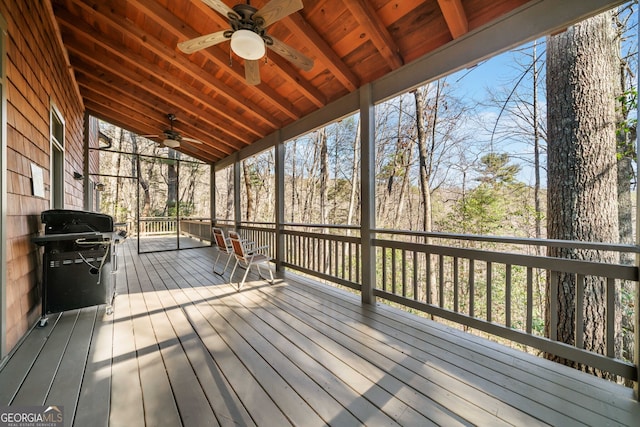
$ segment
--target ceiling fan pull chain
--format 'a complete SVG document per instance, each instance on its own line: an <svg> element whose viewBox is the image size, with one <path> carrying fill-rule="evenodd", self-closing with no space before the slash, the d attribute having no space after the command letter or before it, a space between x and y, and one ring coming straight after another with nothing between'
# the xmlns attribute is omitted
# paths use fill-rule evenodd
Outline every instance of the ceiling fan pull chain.
<svg viewBox="0 0 640 427"><path fill-rule="evenodd" d="M229 66L232 67L233 63L232 55L232 51L233 50L229 49Z"/></svg>

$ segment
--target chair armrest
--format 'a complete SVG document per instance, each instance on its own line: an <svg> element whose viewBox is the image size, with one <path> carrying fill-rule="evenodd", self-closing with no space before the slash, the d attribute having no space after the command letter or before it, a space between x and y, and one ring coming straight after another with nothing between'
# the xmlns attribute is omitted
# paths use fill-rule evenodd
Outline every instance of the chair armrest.
<svg viewBox="0 0 640 427"><path fill-rule="evenodd" d="M249 252L249 255L253 255L258 253L263 252L269 249L269 245L266 245L258 247L249 249L246 250Z"/></svg>

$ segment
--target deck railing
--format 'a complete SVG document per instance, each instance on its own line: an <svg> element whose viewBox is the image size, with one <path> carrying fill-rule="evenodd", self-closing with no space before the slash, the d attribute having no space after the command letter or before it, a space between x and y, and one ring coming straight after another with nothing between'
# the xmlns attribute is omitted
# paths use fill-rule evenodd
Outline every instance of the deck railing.
<svg viewBox="0 0 640 427"><path fill-rule="evenodd" d="M361 290L361 240L359 234L359 227L345 226L329 226L302 224L287 224L283 231L284 237L283 266L287 267L357 290Z"/></svg>
<svg viewBox="0 0 640 427"><path fill-rule="evenodd" d="M211 226L211 220L207 218L189 218L185 219L180 219L180 234L188 236L197 239L201 241L212 241Z"/></svg>
<svg viewBox="0 0 640 427"><path fill-rule="evenodd" d="M200 240L211 241L211 220L208 218L183 218L178 221L176 217L141 217L139 221L139 227L137 221L132 221L118 224L120 228L124 229L128 235L135 235L139 232L140 236L167 235L176 234L179 229L180 234L195 238Z"/></svg>
<svg viewBox="0 0 640 427"><path fill-rule="evenodd" d="M616 300L619 296L624 282L633 282L632 289L637 289L638 270L635 266L551 257L545 255L547 247L560 247L592 252L620 254L637 251L635 246L561 241L452 235L433 233L417 233L377 230L378 238L373 241L377 248L376 263L380 268L374 293L378 297L484 332L508 341L635 381L638 374L634 364L615 357L615 342L624 331L616 331L616 320L624 308ZM606 339L606 348L604 356L582 349L584 335L593 331L584 331L585 325L600 321L585 316L583 300L585 284L590 280L598 280L605 291L602 310L605 314L604 332ZM576 334L573 346L557 341L558 284L560 275L570 276L575 288L574 326ZM545 311L546 301L549 301L549 315Z"/></svg>
<svg viewBox="0 0 640 427"><path fill-rule="evenodd" d="M631 305L621 306L618 299L625 283L632 285L624 288L637 292L638 270L637 266L549 257L546 253L549 246L611 254L634 253L638 250L635 246L564 241L490 237L383 230L375 230L376 235L372 243L375 248L376 278L373 295L412 310L417 310L460 326L487 333L499 340L575 362L633 381L638 379L637 367L631 361L616 358L614 343L624 331L614 329L623 310L637 310ZM361 290L362 266L361 240L358 227L350 227L298 224L286 224L281 229L283 248L280 265L357 290ZM585 280L599 280L605 290L602 310L605 314L606 350L599 354L582 349L585 326L595 321L585 316L582 302ZM574 284L577 303L574 309L576 335L574 346L557 341L557 294L559 275L570 275ZM273 224L243 223L238 227L246 238L271 246L271 256L275 257L276 230ZM639 331L632 331L637 342ZM549 317L545 311L548 297Z"/></svg>

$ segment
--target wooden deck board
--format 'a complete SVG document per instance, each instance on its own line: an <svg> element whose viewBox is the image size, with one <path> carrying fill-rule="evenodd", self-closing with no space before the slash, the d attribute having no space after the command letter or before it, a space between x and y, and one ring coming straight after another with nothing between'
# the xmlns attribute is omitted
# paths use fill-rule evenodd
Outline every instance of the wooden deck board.
<svg viewBox="0 0 640 427"><path fill-rule="evenodd" d="M65 426L71 426L74 419L84 373L97 314L97 306L80 309L78 314L76 322L62 357L44 404L49 405L60 405L64 407L65 413Z"/></svg>
<svg viewBox="0 0 640 427"><path fill-rule="evenodd" d="M81 426L85 425L102 426L107 426L109 419L111 384L111 375L113 343L113 325L112 316L106 314L105 306L101 306L97 313L95 329L91 338L88 357L74 420L76 425Z"/></svg>
<svg viewBox="0 0 640 427"><path fill-rule="evenodd" d="M379 322L369 319L361 314L352 312L350 317L345 317L345 309L335 310L324 308L332 312L332 319L341 319L346 324L350 320L350 327L356 330L349 335L358 337L357 342L364 343L371 348L378 348L386 354L382 356L391 359L398 367L394 373L399 376L406 369L401 378L408 384L416 383L416 389L431 389L430 394L442 400L442 405L449 407L454 406L468 414L473 414L473 419L480 421L485 417L495 417L495 413L506 422L515 422L534 426L539 420L514 408L526 408L529 414L547 414L546 408L533 398L521 395L514 391L505 393L506 399L502 400L497 396L492 395L494 389L501 390L497 385L505 388L512 379L496 369L484 369L476 363L482 355L470 354L468 359L458 357L450 352L442 349L451 347L450 339L440 340L441 347L434 345L437 338L417 340L415 336L404 336L402 331L389 328ZM375 340L369 339L371 327L375 331L384 333L387 346L378 346ZM555 419L543 420L552 424L571 425L570 419L561 416ZM482 408L484 413L469 412L473 407ZM380 359L376 354L369 354L369 360ZM338 342L344 340L339 336L331 337ZM423 383L417 382L418 378L424 378ZM461 408L465 403L472 408ZM535 390L529 389L535 395ZM302 294L301 299L307 296ZM469 371L470 366L474 371Z"/></svg>
<svg viewBox="0 0 640 427"><path fill-rule="evenodd" d="M65 404L65 425L182 425L186 426L277 425L546 425L635 425L640 417L640 404L632 400L632 390L412 315L384 305L363 306L355 295L291 275L271 286L251 273L241 293L228 283L228 273L223 277L212 274L214 251L210 248L136 255L134 244L126 243L119 247L118 293L112 315L105 315L104 306L72 311L50 321L49 327L33 329L0 372L0 404Z"/></svg>
<svg viewBox="0 0 640 427"><path fill-rule="evenodd" d="M119 426L130 425L144 425L144 415L143 398L136 351L130 305L128 297L129 283L133 284L136 279L131 262L125 258L119 261L120 278L126 278L126 283L117 283L117 288L121 295L116 295L113 310L113 351L111 373L111 405L109 415L109 425Z"/></svg>
<svg viewBox="0 0 640 427"><path fill-rule="evenodd" d="M58 367L64 354L73 331L80 311L78 310L73 310L62 314L53 326L53 329L40 354L31 368L28 375L10 404L15 406L36 405L44 405L46 399L58 369Z"/></svg>
<svg viewBox="0 0 640 427"><path fill-rule="evenodd" d="M255 327L251 325L252 318L241 307L241 313L235 313L233 307L226 305L214 305L217 314L226 319L235 329L265 360L268 364L274 368L293 389L298 391L303 400L313 407L319 409L319 415L325 419L330 419L337 416L345 422L353 423L357 421L356 418L343 413L341 405L327 393L322 391L317 384L310 380L300 368L287 359L285 355L278 350L277 346L273 345L280 337L266 328L269 333L268 336L264 336L265 328ZM222 301L224 294L229 291L220 287L194 288L201 300L213 300ZM312 423L314 417L309 417L306 422Z"/></svg>
<svg viewBox="0 0 640 427"><path fill-rule="evenodd" d="M34 327L26 338L15 351L0 372L0 399L0 405L10 405L29 373L33 365L39 356L51 333L52 328L42 328ZM50 320L51 324L55 324L58 316L51 316Z"/></svg>
<svg viewBox="0 0 640 427"><path fill-rule="evenodd" d="M174 331L174 327L168 315L170 311L181 315L181 310L176 307L163 307L161 299L166 293L161 290L157 294L152 284L155 278L151 277L150 272L141 264L135 265L146 306L146 310L150 314L149 318L156 338L173 393L175 401L184 425L217 425L215 415L202 388L192 386L198 383L198 378L182 346L179 338Z"/></svg>
<svg viewBox="0 0 640 427"><path fill-rule="evenodd" d="M458 331L442 325L430 325L426 330L423 324L405 313L382 306L373 308L363 308L370 313L367 320L351 311L355 326L362 329L366 323L374 322L376 329L383 332L385 336L399 338L398 342L391 344L400 351L414 353L419 359L442 365L436 368L450 371L484 393L493 395L508 404L525 410L546 422L555 425L582 425L592 423L599 425L606 424L610 418L623 424L633 419L627 411L629 399L620 401L620 392L626 390L616 385L614 394L600 391L594 393L593 385L589 388L575 378L583 376L588 380L594 380L592 376L569 370L572 375L567 379L555 373L560 366L552 362L532 356L527 358L538 370L523 363L517 368L512 365L525 354L467 334L460 335ZM299 292L299 298L308 298L310 293L317 293L318 299L327 305L334 304L340 307L335 311L334 316L342 316L349 312L338 296L331 298L324 292L307 287ZM610 398L614 397L624 410L610 409ZM405 317L410 328L398 328L398 317ZM452 344L452 338L465 341ZM563 401L564 405L558 405L557 401ZM630 408L638 408L636 403ZM601 414L608 409L610 413Z"/></svg>

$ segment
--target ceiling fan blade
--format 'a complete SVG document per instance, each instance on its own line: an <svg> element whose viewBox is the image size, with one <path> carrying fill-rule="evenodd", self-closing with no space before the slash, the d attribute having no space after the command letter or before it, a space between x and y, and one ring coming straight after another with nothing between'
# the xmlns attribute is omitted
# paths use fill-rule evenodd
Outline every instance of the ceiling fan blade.
<svg viewBox="0 0 640 427"><path fill-rule="evenodd" d="M245 60L244 63L245 72L245 76L247 84L252 85L257 85L261 82L259 66L259 60Z"/></svg>
<svg viewBox="0 0 640 427"><path fill-rule="evenodd" d="M202 2L225 17L225 18L229 18L229 13L233 14L234 16L238 16L230 7L220 0L202 0Z"/></svg>
<svg viewBox="0 0 640 427"><path fill-rule="evenodd" d="M193 138L187 137L181 137L181 141L193 143L198 144L203 144L203 142L199 140Z"/></svg>
<svg viewBox="0 0 640 427"><path fill-rule="evenodd" d="M314 65L314 61L301 53L292 47L275 38L271 37L273 41L273 45L267 45L267 47L280 55L299 68L305 71L310 71Z"/></svg>
<svg viewBox="0 0 640 427"><path fill-rule="evenodd" d="M301 0L272 0L254 14L254 18L262 18L264 21L263 27L266 27L275 22L303 8L303 4Z"/></svg>
<svg viewBox="0 0 640 427"><path fill-rule="evenodd" d="M229 40L228 38L224 36L225 30L223 30L218 32L198 37L184 42L178 43L178 47L183 53L190 54L196 51L215 45L224 41Z"/></svg>

